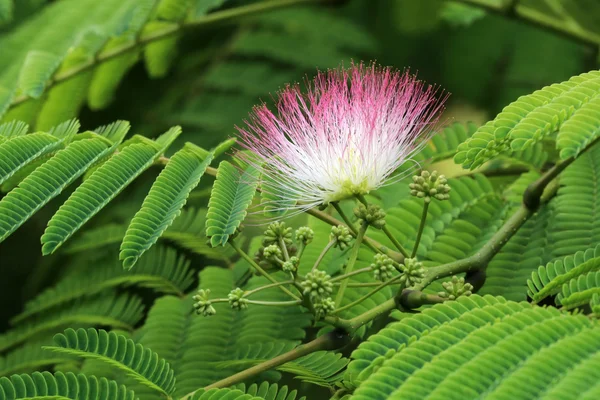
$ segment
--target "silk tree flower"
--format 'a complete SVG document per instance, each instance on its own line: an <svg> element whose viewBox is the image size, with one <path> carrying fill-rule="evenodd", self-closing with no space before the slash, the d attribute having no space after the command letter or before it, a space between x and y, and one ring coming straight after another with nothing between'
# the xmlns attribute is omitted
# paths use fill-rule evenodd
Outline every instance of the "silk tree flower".
<svg viewBox="0 0 600 400"><path fill-rule="evenodd" d="M254 108L244 127L237 127L240 145L250 152L251 156L246 155L247 161L262 168L264 180L262 190L270 194L280 208L308 208L336 201L359 194L364 194L405 176L393 176L394 172L423 147L435 127L447 96L439 93L437 88L425 84L409 73L361 63L350 67L319 72L312 83L307 82L307 93L303 94L299 85L289 85L279 92L276 101L277 113L272 112L265 103Z"/></svg>

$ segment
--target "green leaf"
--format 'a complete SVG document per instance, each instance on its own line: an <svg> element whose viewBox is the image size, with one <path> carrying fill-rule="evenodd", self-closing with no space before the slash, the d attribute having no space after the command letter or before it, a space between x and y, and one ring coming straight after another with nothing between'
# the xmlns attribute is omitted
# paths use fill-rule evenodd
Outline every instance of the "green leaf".
<svg viewBox="0 0 600 400"><path fill-rule="evenodd" d="M113 199L138 176L153 164L153 163L180 133L180 127L175 127L156 139L156 143L150 142L132 144L124 148L105 163L95 170L93 174L79 186L69 198L59 209L49 222L47 227L42 237L42 252L46 255L52 253L74 234L82 226Z"/></svg>
<svg viewBox="0 0 600 400"><path fill-rule="evenodd" d="M26 135L29 129L29 125L23 121L13 120L14 121L7 122L0 125L0 144L7 140L8 140L14 137Z"/></svg>
<svg viewBox="0 0 600 400"><path fill-rule="evenodd" d="M219 245L224 246L245 218L247 211L246 211L252 201L258 182L259 170L251 166L242 172L227 161L222 161L219 166L217 176L209 203L209 210L207 215L206 232L211 241L211 245L215 247Z"/></svg>
<svg viewBox="0 0 600 400"><path fill-rule="evenodd" d="M46 85L60 64L62 58L55 54L44 51L39 51L35 50L28 53L20 73L18 88L26 95L33 98L39 98L44 91Z"/></svg>
<svg viewBox="0 0 600 400"><path fill-rule="evenodd" d="M540 266L536 271L532 272L531 277L527 282L529 289L528 294L534 302L538 302L549 296L561 292L562 285L584 274L594 270L600 269L600 245L585 251L579 251L572 255L567 256L548 263L544 266Z"/></svg>
<svg viewBox="0 0 600 400"><path fill-rule="evenodd" d="M152 246L180 213L187 200L188 195L199 183L207 167L213 159L211 153L203 161L200 153L196 150L196 146L189 143L174 155L154 183L143 203L141 208L136 214L129 225L121 246L119 258L123 261L123 268L131 269L142 254Z"/></svg>
<svg viewBox="0 0 600 400"><path fill-rule="evenodd" d="M192 0L160 0L157 6L156 13L158 18L165 20L172 21L178 21L184 18L192 3Z"/></svg>
<svg viewBox="0 0 600 400"><path fill-rule="evenodd" d="M36 169L21 182L18 187L9 192L5 197L0 200L0 243L4 240L41 208L60 193L70 184L79 177L92 165L112 152L115 146L101 136L94 139L85 139L75 141L62 150L58 151L56 155Z"/></svg>
<svg viewBox="0 0 600 400"><path fill-rule="evenodd" d="M9 378L4 377L0 378L0 400L70 400L136 400L135 394L121 385L103 378L89 377L82 374L76 375L70 372L65 373L59 372L53 374L46 372L35 372L32 374L14 375Z"/></svg>
<svg viewBox="0 0 600 400"><path fill-rule="evenodd" d="M162 293L183 296L185 292L193 283L195 274L190 267L190 261L174 249L160 246L156 246L146 253L140 260L134 273L125 272L117 259L108 263L99 263L92 268L79 270L66 276L55 285L45 290L25 304L24 311L12 319L11 323L18 323L65 303L75 300L81 300L113 288L140 287L149 288L158 293Z"/></svg>
<svg viewBox="0 0 600 400"><path fill-rule="evenodd" d="M124 294L118 295L115 291L109 290L85 299L80 299L43 313L16 326L0 336L0 351L4 351L26 342L34 338L44 338L48 333L71 326L92 326L96 325L124 330L133 330L133 326L143 318L144 307L140 298L135 296Z"/></svg>
<svg viewBox="0 0 600 400"><path fill-rule="evenodd" d="M54 351L76 356L101 360L120 370L140 383L157 391L167 396L175 390L175 380L174 373L169 363L150 350L145 348L122 335L111 332L90 328L74 330L70 329L65 330L63 334L54 335L55 346L48 346L43 348Z"/></svg>
<svg viewBox="0 0 600 400"><path fill-rule="evenodd" d="M416 315L409 316L372 336L353 353L353 358L365 356L372 360L361 370L358 364L349 369L349 376L357 387L352 398L358 400L381 400L391 398L434 398L465 399L482 398L492 395L498 398L564 398L564 392L581 393L580 371L594 371L600 368L599 357L590 358L590 354L596 354L600 348L600 330L597 322L582 315L572 315L553 308L533 307L527 303L506 302L502 299L495 300L474 295L431 307ZM375 350L375 354L369 354L369 349Z"/></svg>
<svg viewBox="0 0 600 400"><path fill-rule="evenodd" d="M33 161L41 157L49 154L57 150L63 146L63 141L54 136L47 133L40 132L27 135L14 137L0 145L0 185L9 178Z"/></svg>
<svg viewBox="0 0 600 400"><path fill-rule="evenodd" d="M523 96L507 106L494 119L480 128L466 141L459 146L455 161L465 168L473 169L500 155L515 152L525 151L541 141L552 133L561 130L568 120L581 113L580 118L566 127L567 131L561 136L561 142L558 146L564 158L577 154L596 134L596 130L587 133L589 125L580 123L597 107L597 99L600 95L600 71L592 71L571 78L567 81L540 89L529 95Z"/></svg>

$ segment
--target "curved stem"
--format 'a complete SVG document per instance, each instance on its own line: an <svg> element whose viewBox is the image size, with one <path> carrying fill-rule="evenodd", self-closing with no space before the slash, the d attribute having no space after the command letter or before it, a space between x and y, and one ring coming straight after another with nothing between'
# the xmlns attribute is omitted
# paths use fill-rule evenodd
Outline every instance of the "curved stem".
<svg viewBox="0 0 600 400"><path fill-rule="evenodd" d="M311 270L312 271L316 270L326 254L335 244L335 241L330 241L325 247L320 254L314 264Z"/></svg>
<svg viewBox="0 0 600 400"><path fill-rule="evenodd" d="M583 43L597 47L600 43L600 35L594 32L587 30L571 18L563 20L559 20L525 5L521 5L519 0L513 0L504 5L499 2L484 0L457 0L460 2L469 5L481 8L490 12L496 13L503 16L515 18L549 31Z"/></svg>
<svg viewBox="0 0 600 400"><path fill-rule="evenodd" d="M82 73L94 68L99 65L150 43L168 38L179 33L183 30L210 26L215 24L235 21L240 18L291 6L329 1L331 0L271 0L252 4L222 11L218 11L197 19L167 26L162 29L143 34L130 42L118 47L102 51L92 59L56 74L46 83L46 90L55 85L75 77ZM14 107L31 99L29 96L24 95L14 98L8 108Z"/></svg>
<svg viewBox="0 0 600 400"><path fill-rule="evenodd" d="M415 258L418 248L426 222L428 212L429 202L425 201L424 203L423 210L420 223L415 242L411 256L411 258Z"/></svg>
<svg viewBox="0 0 600 400"><path fill-rule="evenodd" d="M354 236L358 235L357 234L357 231L354 225L347 215L344 212L340 206L338 202L333 202L332 205L338 213L342 218L350 230L352 231Z"/></svg>
<svg viewBox="0 0 600 400"><path fill-rule="evenodd" d="M360 269L349 272L335 277L331 279L331 282L334 283L348 278L352 276L360 274L365 272L369 272L372 270L371 267L366 267Z"/></svg>
<svg viewBox="0 0 600 400"><path fill-rule="evenodd" d="M389 229L387 225L384 225L382 229L382 230L394 245L402 254L405 258L406 258L410 257L407 251L396 238Z"/></svg>
<svg viewBox="0 0 600 400"><path fill-rule="evenodd" d="M279 237L279 247L281 248L284 258L285 261L289 261L290 257L286 246L283 237Z"/></svg>
<svg viewBox="0 0 600 400"><path fill-rule="evenodd" d="M282 301L263 301L246 299L247 303L251 304L269 306L290 306L299 305L303 303L303 301L302 300Z"/></svg>
<svg viewBox="0 0 600 400"><path fill-rule="evenodd" d="M342 347L349 342L349 336L347 332L339 330L335 330L318 337L310 342L303 344L288 352L267 361L261 363L224 379L207 386L203 389L207 390L217 388L225 388L247 380L262 372L278 367L284 364L317 351L326 350L334 350ZM196 390L184 396L181 400L190 400L196 392Z"/></svg>
<svg viewBox="0 0 600 400"><path fill-rule="evenodd" d="M293 284L294 284L294 280L290 280L286 281L283 281L266 285L249 291L244 293L244 297L246 297L261 291L264 290L275 287L284 285Z"/></svg>
<svg viewBox="0 0 600 400"><path fill-rule="evenodd" d="M377 241L366 236L364 236L363 240L367 246L369 246L373 251L378 252L385 254L389 257L398 262L402 262L404 260L404 256L400 253L393 251ZM327 223L333 226L344 225L343 222L328 214L313 208L305 211L306 213L315 217L322 221ZM356 236L356 235L351 229L352 236Z"/></svg>
<svg viewBox="0 0 600 400"><path fill-rule="evenodd" d="M243 258L259 273L270 281L275 284L281 283L278 281L269 274L261 267L245 252L231 239L229 242L236 252ZM296 300L300 300L300 298L286 288L282 286L278 285L278 287L285 293Z"/></svg>
<svg viewBox="0 0 600 400"><path fill-rule="evenodd" d="M385 282L380 283L379 285L369 292L363 296L356 300L346 305L335 310L333 314L337 314L356 305L361 303L369 298L373 295L381 290L386 287L394 283L402 277L402 275L399 275Z"/></svg>
<svg viewBox="0 0 600 400"><path fill-rule="evenodd" d="M338 307L343 299L344 293L348 283L348 277L352 272L356 261L358 256L359 250L363 240L364 235L368 227L368 223L363 222L360 227L353 247L349 258L346 270L346 276L344 280L343 280L336 296L335 303L336 307Z"/></svg>

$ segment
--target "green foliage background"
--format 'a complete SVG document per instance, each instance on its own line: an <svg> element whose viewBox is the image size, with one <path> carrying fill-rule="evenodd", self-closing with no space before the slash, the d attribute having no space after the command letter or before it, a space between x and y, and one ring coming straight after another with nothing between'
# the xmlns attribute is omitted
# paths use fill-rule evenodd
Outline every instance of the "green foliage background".
<svg viewBox="0 0 600 400"><path fill-rule="evenodd" d="M84 132L122 119L130 122L137 151L131 159L146 154L151 165L161 146L179 162L173 177L187 168L194 171L178 189L191 188L212 160L212 167L229 158L230 150L209 156L206 151L231 138L254 104L273 101L271 95L287 83L300 81L320 70L363 60L417 71L421 79L438 85L452 94L444 118L447 127L423 154L452 179L453 198L429 212L440 218L427 224L418 254L429 267L464 258L483 245L519 205L524 188L564 154L554 148L555 125L530 146L503 152L508 157L487 163L486 176L470 173L451 161L458 148L457 162L469 168L474 161L460 154L478 145L474 140L460 147L479 127L520 96L598 68L600 41L600 6L593 1L520 0L506 13L504 1L381 0L307 1L297 6L229 18L212 18L262 1L220 0L0 0L0 122L19 120L29 125L29 132L45 131L75 116ZM217 316L207 321L190 314L192 301L184 295L199 287L212 289L221 298L242 281L252 288L267 283L260 277L247 278L248 265L229 249L212 249L203 233L213 177L203 177L180 215L166 213L160 224L175 220L163 233L146 239L146 251L130 274L122 270L118 252L138 255L118 248L134 215L143 224L144 199L161 170L155 165L139 169L139 176L54 254L42 256L40 241L48 222L75 189L67 187L0 244L0 348L0 376L44 370L92 374L117 379L118 372L108 370L91 358L82 363L73 357L75 349L44 353L40 346L52 344L52 334L71 328L109 327L164 356L179 375L175 396L181 396L313 338L317 332L300 308L273 310L252 309L241 315L220 304ZM486 283L478 296L454 306L458 315L475 313L485 319L496 312L513 317L505 326L519 326L520 318L538 318L541 330L551 332L554 311L527 311L520 301L545 299L552 293L565 308L587 305L592 294L580 300L581 292L600 286L600 278L588 276L566 288L544 288L552 278L572 269L590 271L598 250L597 177L600 155L597 147L582 155L562 176L556 198L538 212L489 264ZM375 379L388 379L378 363L403 357L402 343L409 342L389 332L406 330L401 314L399 323L383 332L398 342L395 351L386 353L369 341L344 371L348 355L320 352L278 371L266 372L239 389L262 398L286 398L324 396L342 377L351 390L373 374ZM403 182L368 197L386 207L390 221L418 221L420 213ZM128 378L119 380L144 400L157 396L138 380L153 381L167 393L173 387L166 376L148 376L131 370ZM290 219L292 225L310 224L320 241L326 241L329 226L303 215ZM392 296L385 289L363 305L348 310L344 318L351 318ZM597 341L597 334L583 317L573 317L571 331ZM246 249L256 250L261 229L248 225L240 239ZM34 169L25 169L0 185L0 199ZM391 223L395 236L413 244L415 233L404 225ZM332 274L339 271L344 258L338 250L324 262ZM72 78L46 88L47 83L85 63L87 67ZM126 132L124 123L103 132L109 140ZM376 398L368 385L356 391L356 398ZM228 336L206 343L209 332L227 332ZM306 250L307 266L318 257L319 250ZM282 300L280 291L266 291L265 299ZM494 174L494 169L511 164L511 174ZM392 247L385 235L371 231L372 237ZM467 230L470 236L457 244L453 237ZM160 32L173 32L161 40L147 39ZM368 266L370 254L359 254L359 262ZM189 354L169 346L182 341ZM67 137L73 125L63 125L59 133ZM563 31L541 26L553 20ZM171 201L183 204L185 197L174 196ZM267 379L287 388L260 383ZM254 321L270 325L261 331ZM569 218L585 226L569 226ZM120 54L103 61L112 51ZM168 130L176 124L183 132ZM596 295L589 307L600 303Z"/></svg>

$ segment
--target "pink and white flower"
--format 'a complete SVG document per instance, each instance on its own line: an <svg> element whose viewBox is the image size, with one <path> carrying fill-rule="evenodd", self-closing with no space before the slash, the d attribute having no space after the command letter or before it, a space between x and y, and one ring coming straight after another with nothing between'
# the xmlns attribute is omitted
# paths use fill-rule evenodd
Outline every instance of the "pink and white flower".
<svg viewBox="0 0 600 400"><path fill-rule="evenodd" d="M302 209L343 199L358 194L365 194L395 179L392 174L424 145L434 129L447 95L439 96L437 88L426 85L408 72L400 72L374 65L366 66L362 64L318 73L304 95L298 85L289 85L277 95L277 113L273 113L265 104L255 107L244 127L238 127L240 144L253 153L253 163L262 165L263 174L276 185L263 185L263 191L270 191L279 198L281 207L289 207L290 202L297 202Z"/></svg>

